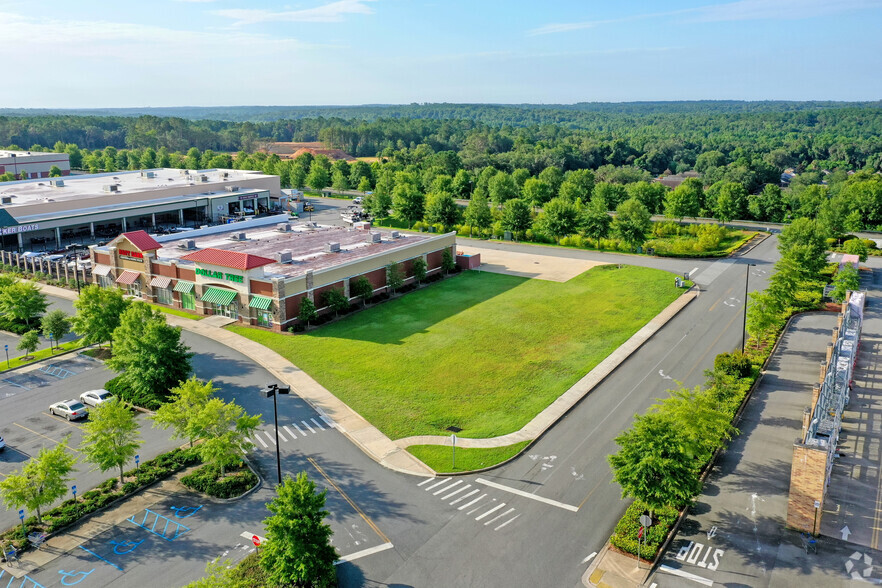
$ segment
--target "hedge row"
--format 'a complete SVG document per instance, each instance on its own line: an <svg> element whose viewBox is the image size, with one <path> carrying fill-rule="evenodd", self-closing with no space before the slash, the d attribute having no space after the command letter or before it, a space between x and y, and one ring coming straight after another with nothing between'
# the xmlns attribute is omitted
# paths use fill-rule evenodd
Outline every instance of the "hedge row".
<svg viewBox="0 0 882 588"><path fill-rule="evenodd" d="M105 507L116 500L133 493L157 481L168 477L186 467L199 463L199 459L192 449L175 449L143 464L138 468L124 473L124 477L134 477L134 480L124 484L119 489L119 480L115 477L107 480L94 489L84 493L75 501L70 499L43 514L43 525L37 523L36 517L29 517L24 522L26 534L37 532L52 534ZM22 526L18 525L0 534L0 540L12 543L18 549L26 548L28 544L27 539L22 537Z"/></svg>
<svg viewBox="0 0 882 588"><path fill-rule="evenodd" d="M213 497L226 499L240 496L257 485L259 479L244 462L240 461L237 466L227 469L225 477L221 479L220 467L212 465L204 465L192 473L181 478L181 483L191 489Z"/></svg>

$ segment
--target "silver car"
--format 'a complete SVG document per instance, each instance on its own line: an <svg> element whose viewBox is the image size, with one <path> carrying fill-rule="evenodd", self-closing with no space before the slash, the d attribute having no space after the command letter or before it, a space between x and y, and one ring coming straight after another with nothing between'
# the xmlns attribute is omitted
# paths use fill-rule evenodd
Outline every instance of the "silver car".
<svg viewBox="0 0 882 588"><path fill-rule="evenodd" d="M93 390L82 393L79 398L82 403L87 406L97 406L103 403L114 399L115 397L111 393L104 389L96 389L98 390Z"/></svg>
<svg viewBox="0 0 882 588"><path fill-rule="evenodd" d="M49 408L49 414L56 416L61 416L67 419L68 421L76 419L86 418L88 415L88 410L81 402L72 399L52 404Z"/></svg>

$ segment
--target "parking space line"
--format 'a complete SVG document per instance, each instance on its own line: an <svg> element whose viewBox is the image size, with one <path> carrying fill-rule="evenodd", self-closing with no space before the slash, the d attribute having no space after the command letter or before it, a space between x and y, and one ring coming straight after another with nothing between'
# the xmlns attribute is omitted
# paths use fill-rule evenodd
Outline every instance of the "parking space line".
<svg viewBox="0 0 882 588"><path fill-rule="evenodd" d="M81 546L77 546L81 549L87 552L115 568L121 572L125 571L122 568L100 556L92 551Z"/></svg>
<svg viewBox="0 0 882 588"><path fill-rule="evenodd" d="M61 423L75 429L79 428L71 422L65 419L61 419ZM49 413L44 411L41 414L48 416L54 421L58 421L61 417L54 416Z"/></svg>
<svg viewBox="0 0 882 588"><path fill-rule="evenodd" d="M483 524L486 526L491 524L497 520L511 513L516 509L513 508L509 508L508 510Z"/></svg>
<svg viewBox="0 0 882 588"><path fill-rule="evenodd" d="M259 437L257 433L255 433L254 436L255 439L260 442L260 443L263 447L264 448L268 448L268 445L264 442L262 438Z"/></svg>
<svg viewBox="0 0 882 588"><path fill-rule="evenodd" d="M346 494L342 489L338 487L312 457L308 457L307 459L326 480L350 505L377 534L382 539L386 542L391 544L390 540L373 522Z"/></svg>
<svg viewBox="0 0 882 588"><path fill-rule="evenodd" d="M301 421L304 425L311 433L315 433L316 431L305 421Z"/></svg>
<svg viewBox="0 0 882 588"><path fill-rule="evenodd" d="M279 431L277 428L276 433L277 435L278 433L279 439L283 442L287 442L288 440L282 433L282 431Z"/></svg>
<svg viewBox="0 0 882 588"><path fill-rule="evenodd" d="M12 424L38 436L53 442L53 443L58 444L62 441L58 441L40 433L36 432L29 428L14 422ZM72 451L79 453L79 450L73 448L66 444L66 448Z"/></svg>
<svg viewBox="0 0 882 588"><path fill-rule="evenodd" d="M286 431L292 438L293 439L297 439L297 436L291 430L288 426L283 426L283 427Z"/></svg>
<svg viewBox="0 0 882 588"><path fill-rule="evenodd" d="M321 430L325 430L325 429L317 420L313 418L309 419Z"/></svg>
<svg viewBox="0 0 882 588"><path fill-rule="evenodd" d="M306 435L304 431L295 423L292 423L292 424L297 430L300 434L304 436Z"/></svg>
<svg viewBox="0 0 882 588"><path fill-rule="evenodd" d="M482 519L505 506L505 503L500 503L500 504L481 515L477 516L475 520L478 521L482 520Z"/></svg>

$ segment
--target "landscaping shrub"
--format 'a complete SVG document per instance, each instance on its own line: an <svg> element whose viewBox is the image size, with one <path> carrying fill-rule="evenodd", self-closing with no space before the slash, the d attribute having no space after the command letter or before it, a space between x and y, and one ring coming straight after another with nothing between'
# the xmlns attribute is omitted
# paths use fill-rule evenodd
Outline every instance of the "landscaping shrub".
<svg viewBox="0 0 882 588"><path fill-rule="evenodd" d="M255 486L258 482L257 476L246 466L244 462L240 462L239 466L235 468L229 468L224 478L220 479L220 468L213 465L204 465L190 475L181 478L181 483L193 490L218 498L231 498L240 496Z"/></svg>
<svg viewBox="0 0 882 588"><path fill-rule="evenodd" d="M136 406L151 410L157 410L162 404L161 400L153 394L145 393L138 393L130 389L123 381L121 375L119 375L105 383L104 388L119 398Z"/></svg>
<svg viewBox="0 0 882 588"><path fill-rule="evenodd" d="M613 546L625 552L636 556L638 552L638 540L640 544L640 554L642 558L651 561L655 558L659 549L664 542L670 529L677 520L679 513L677 509L668 507L653 512L653 525L644 531L645 536L642 540L637 538L641 526L638 518L647 511L647 507L638 501L634 501L629 507L616 526L610 541Z"/></svg>
<svg viewBox="0 0 882 588"><path fill-rule="evenodd" d="M714 364L714 371L739 378L749 377L752 372L752 364L749 358L741 352L737 351L730 353L723 352L715 357Z"/></svg>

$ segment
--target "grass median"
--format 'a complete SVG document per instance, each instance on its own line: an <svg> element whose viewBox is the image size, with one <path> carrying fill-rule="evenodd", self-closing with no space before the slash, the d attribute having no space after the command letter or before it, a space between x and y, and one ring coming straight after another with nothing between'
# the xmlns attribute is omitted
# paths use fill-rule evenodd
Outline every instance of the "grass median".
<svg viewBox="0 0 882 588"><path fill-rule="evenodd" d="M4 371L8 369L16 368L31 364L54 357L63 353L76 350L86 346L81 338L65 343L51 349L47 348L37 351L29 355L12 358L7 362L0 360L0 371Z"/></svg>
<svg viewBox="0 0 882 588"><path fill-rule="evenodd" d="M453 448L449 446L431 445L415 445L407 447L408 451L436 472L441 473L467 472L487 468L505 461L518 454L530 441L525 441L516 444L494 448L456 448L454 459Z"/></svg>
<svg viewBox="0 0 882 588"><path fill-rule="evenodd" d="M228 328L279 352L393 439L417 435L448 435L447 427L459 427L461 437L486 438L517 431L681 294L670 273L648 268L602 265L562 283L471 271L405 295L307 333L293 336L237 326Z"/></svg>

